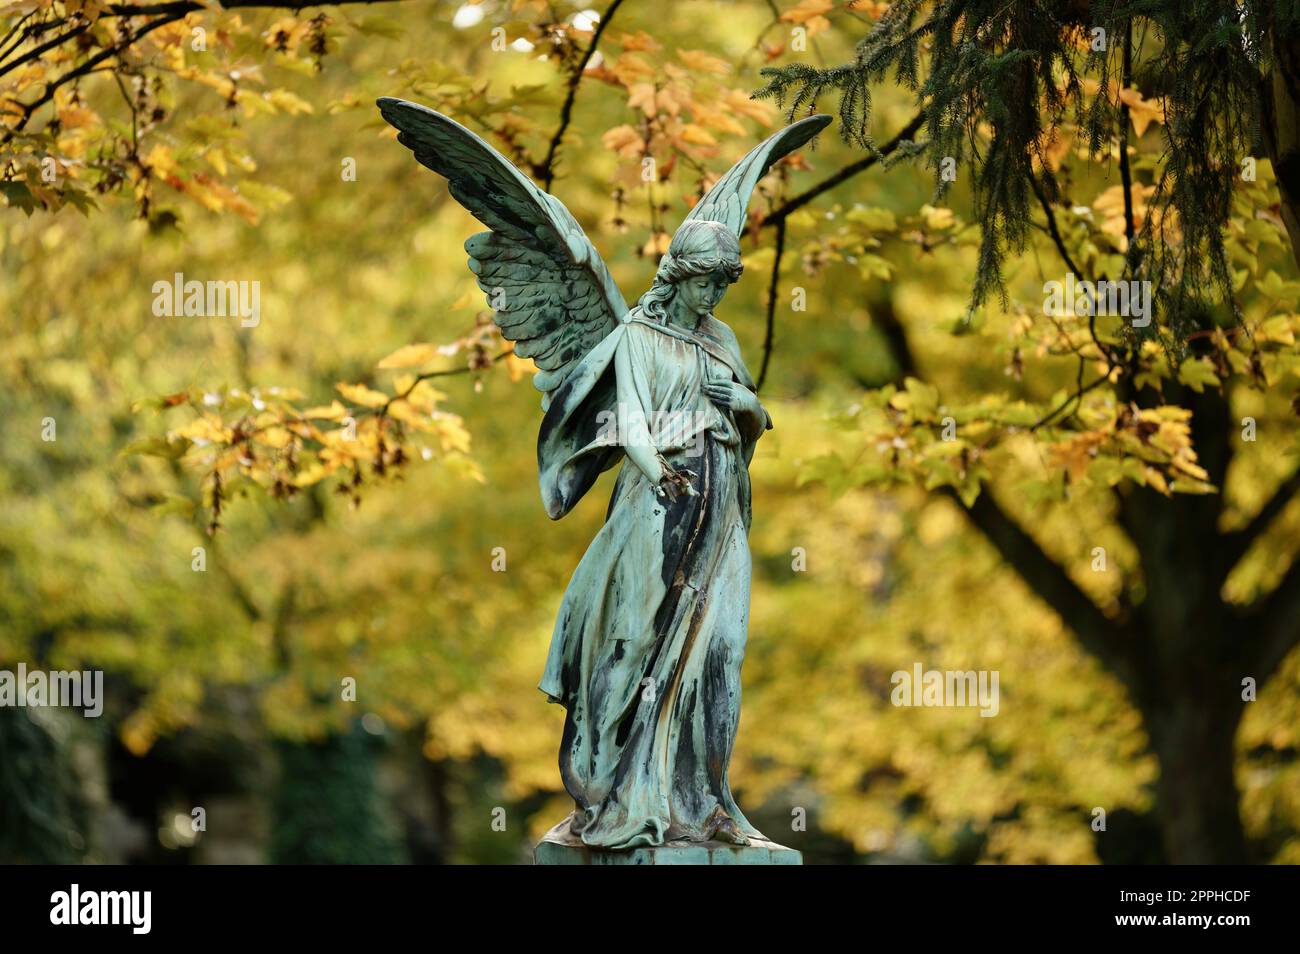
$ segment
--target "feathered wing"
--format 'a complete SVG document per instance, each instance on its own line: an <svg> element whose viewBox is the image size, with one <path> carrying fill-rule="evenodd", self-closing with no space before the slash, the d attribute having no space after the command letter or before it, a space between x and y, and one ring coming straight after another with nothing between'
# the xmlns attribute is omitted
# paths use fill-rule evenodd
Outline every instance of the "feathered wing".
<svg viewBox="0 0 1300 954"><path fill-rule="evenodd" d="M693 208L685 221L698 220L715 221L727 225L740 237L746 226L749 200L758 182L777 161L810 141L832 121L829 115L813 115L792 124L777 132L753 149L730 169Z"/></svg>
<svg viewBox="0 0 1300 954"><path fill-rule="evenodd" d="M376 101L385 120L399 130L398 141L410 149L420 163L447 178L451 195L491 231L474 234L465 244L479 287L486 292L501 334L515 344L515 354L532 359L539 369L533 384L544 393L543 408L574 366L619 324L629 310L602 259L570 212L558 200L544 192L488 143L450 118L424 106L387 96Z"/></svg>

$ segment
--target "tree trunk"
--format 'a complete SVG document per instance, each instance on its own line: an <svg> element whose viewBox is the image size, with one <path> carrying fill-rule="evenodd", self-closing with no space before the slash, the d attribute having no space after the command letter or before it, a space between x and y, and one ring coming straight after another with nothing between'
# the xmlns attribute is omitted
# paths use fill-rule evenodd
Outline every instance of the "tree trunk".
<svg viewBox="0 0 1300 954"><path fill-rule="evenodd" d="M1238 864L1248 862L1245 836L1239 813L1239 794L1234 775L1235 749L1234 742L1241 709L1211 704L1210 698L1186 698L1185 693L1171 708L1143 714L1153 747L1159 761L1160 774L1157 786L1157 819L1161 826L1167 859L1174 864Z"/></svg>
<svg viewBox="0 0 1300 954"><path fill-rule="evenodd" d="M1273 46L1274 69L1262 79L1260 129L1261 137L1275 173L1279 189L1281 215L1289 236L1295 260L1300 266L1300 44L1274 41Z"/></svg>
<svg viewBox="0 0 1300 954"><path fill-rule="evenodd" d="M1221 598L1222 581L1232 567L1217 527L1223 504L1220 494L1163 496L1146 487L1130 487L1119 495L1120 524L1138 549L1146 593L1136 608L1140 630L1128 649L1139 674L1134 699L1143 716L1152 749L1160 764L1155 815L1161 827L1167 861L1177 864L1246 863L1247 852L1234 773L1236 732L1242 713L1243 642L1239 624ZM1221 488L1226 481L1233 450L1228 402L1211 390L1201 394L1167 384L1164 399L1192 411L1193 442L1212 483ZM1138 402L1154 402L1154 396L1146 393Z"/></svg>

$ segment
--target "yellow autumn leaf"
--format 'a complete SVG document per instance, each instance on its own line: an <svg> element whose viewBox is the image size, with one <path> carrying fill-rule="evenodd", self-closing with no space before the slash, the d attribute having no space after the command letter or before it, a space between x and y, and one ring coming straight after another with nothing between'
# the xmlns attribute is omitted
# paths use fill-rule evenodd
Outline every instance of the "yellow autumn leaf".
<svg viewBox="0 0 1300 954"><path fill-rule="evenodd" d="M849 0L845 8L862 14L873 20L877 20L887 12L890 6L889 0Z"/></svg>
<svg viewBox="0 0 1300 954"><path fill-rule="evenodd" d="M60 108L58 112L60 124L64 129L75 129L98 125L100 121L99 115L90 109L75 105Z"/></svg>
<svg viewBox="0 0 1300 954"><path fill-rule="evenodd" d="M689 94L682 94L679 99L679 91L671 87L667 87L657 91L655 95L655 101L658 111L674 117L680 114L683 100L689 100Z"/></svg>
<svg viewBox="0 0 1300 954"><path fill-rule="evenodd" d="M737 135L744 135L746 131L744 126L730 114L708 109L702 109L694 113L694 119L698 125L716 129L722 132Z"/></svg>
<svg viewBox="0 0 1300 954"><path fill-rule="evenodd" d="M731 64L722 58L697 50L682 50L677 51L678 58L690 68L697 71L725 75L731 71Z"/></svg>
<svg viewBox="0 0 1300 954"><path fill-rule="evenodd" d="M277 109L291 115L310 114L315 111L311 103L286 90L276 89L264 93L264 98L274 105Z"/></svg>
<svg viewBox="0 0 1300 954"><path fill-rule="evenodd" d="M216 415L204 415L171 432L169 436L189 439L198 443L225 443L230 440L231 432Z"/></svg>
<svg viewBox="0 0 1300 954"><path fill-rule="evenodd" d="M626 51L643 51L654 52L662 47L654 38L644 31L638 31L634 34L628 33L622 34L616 42Z"/></svg>
<svg viewBox="0 0 1300 954"><path fill-rule="evenodd" d="M397 401L390 407L389 416L423 432L434 432L436 429L428 414L419 410L406 401Z"/></svg>
<svg viewBox="0 0 1300 954"><path fill-rule="evenodd" d="M670 242L670 237L667 233L661 232L657 232L643 245L641 250L643 255L647 257L653 257L662 255L667 252Z"/></svg>
<svg viewBox="0 0 1300 954"><path fill-rule="evenodd" d="M359 384L338 383L335 388L349 401L365 407L381 407L388 403L390 397L383 393Z"/></svg>
<svg viewBox="0 0 1300 954"><path fill-rule="evenodd" d="M443 450L468 453L470 449L470 434L464 426L462 419L454 415L442 414L433 419L434 431L438 436Z"/></svg>
<svg viewBox="0 0 1300 954"><path fill-rule="evenodd" d="M504 361L507 372L511 381L515 383L527 374L534 373L537 369L532 360L520 357L512 351L507 354Z"/></svg>
<svg viewBox="0 0 1300 954"><path fill-rule="evenodd" d="M711 134L699 126L688 123L682 127L680 135L681 140L696 145L716 145L717 141Z"/></svg>
<svg viewBox="0 0 1300 954"><path fill-rule="evenodd" d="M427 363L438 356L438 347L432 344L424 343L418 343L404 346L391 353L377 364L378 368L383 369L416 367Z"/></svg>
<svg viewBox="0 0 1300 954"><path fill-rule="evenodd" d="M810 21L832 10L834 6L833 0L801 0L795 6L781 14L779 19L783 22L806 24Z"/></svg>
<svg viewBox="0 0 1300 954"><path fill-rule="evenodd" d="M1147 485L1156 490L1163 495L1168 496L1169 492L1168 484L1161 472L1155 468L1147 466L1144 470L1144 474Z"/></svg>
<svg viewBox="0 0 1300 954"><path fill-rule="evenodd" d="M306 409L301 412L303 418L311 419L340 420L347 416L347 408L338 401L334 399L329 406L314 406Z"/></svg>
<svg viewBox="0 0 1300 954"><path fill-rule="evenodd" d="M277 449L281 449L287 446L291 442L292 436L290 432L286 429L281 427L270 427L260 433L257 438L259 442L267 446Z"/></svg>
<svg viewBox="0 0 1300 954"><path fill-rule="evenodd" d="M1138 90L1131 88L1124 88L1119 91L1118 96L1121 102L1128 106L1131 119L1137 134L1140 138L1152 121L1163 124L1165 119L1163 107L1159 101L1144 99Z"/></svg>
<svg viewBox="0 0 1300 954"><path fill-rule="evenodd" d="M648 117L652 117L657 113L656 92L654 85L649 83L637 83L630 88L627 104L630 108L639 109Z"/></svg>
<svg viewBox="0 0 1300 954"><path fill-rule="evenodd" d="M1277 315L1266 320L1261 324L1256 334L1256 340L1260 342L1268 342L1290 346L1296 343L1293 329L1292 316L1286 315Z"/></svg>
<svg viewBox="0 0 1300 954"><path fill-rule="evenodd" d="M635 53L624 53L611 64L610 71L621 84L629 87L640 80L654 76L656 71L646 60Z"/></svg>
<svg viewBox="0 0 1300 954"><path fill-rule="evenodd" d="M144 158L144 165L152 171L160 174L175 173L178 167L170 147L160 144L155 144Z"/></svg>
<svg viewBox="0 0 1300 954"><path fill-rule="evenodd" d="M769 127L773 124L777 111L771 103L753 99L747 91L730 89L723 93L722 98L726 111L747 117Z"/></svg>
<svg viewBox="0 0 1300 954"><path fill-rule="evenodd" d="M219 205L215 211L219 211L223 207L233 211L251 224L258 224L260 216L255 206L235 190L203 173L195 175L195 182L207 190L208 194L214 198Z"/></svg>
<svg viewBox="0 0 1300 954"><path fill-rule="evenodd" d="M951 227L955 222L955 215L951 209L935 207L928 205L922 206L921 211L922 220L926 228L935 231L941 231Z"/></svg>
<svg viewBox="0 0 1300 954"><path fill-rule="evenodd" d="M629 125L621 125L608 130L602 137L602 145L608 150L625 157L635 157L640 155L644 148L644 142L637 130Z"/></svg>

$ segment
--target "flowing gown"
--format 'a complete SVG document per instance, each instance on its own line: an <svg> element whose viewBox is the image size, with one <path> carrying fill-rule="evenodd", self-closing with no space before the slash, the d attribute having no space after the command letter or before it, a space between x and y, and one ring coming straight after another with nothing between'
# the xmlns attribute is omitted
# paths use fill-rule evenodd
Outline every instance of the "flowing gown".
<svg viewBox="0 0 1300 954"><path fill-rule="evenodd" d="M739 810L729 788L728 769L740 713L740 671L747 635L751 565L747 537L750 518L749 464L758 437L771 425L770 417L720 410L700 388L707 380L730 379L754 389L730 328L709 316L693 331L652 321L636 311L591 351L551 398L538 440L543 499L553 519L567 513L601 473L622 458L635 422L644 421L652 444L674 470L689 472L695 495L660 496L640 468L627 459L617 479L605 523L582 558L564 595L539 688L568 711L559 754L563 782L576 804L570 828L588 845L613 849L710 838L726 816L746 835L762 837Z"/></svg>

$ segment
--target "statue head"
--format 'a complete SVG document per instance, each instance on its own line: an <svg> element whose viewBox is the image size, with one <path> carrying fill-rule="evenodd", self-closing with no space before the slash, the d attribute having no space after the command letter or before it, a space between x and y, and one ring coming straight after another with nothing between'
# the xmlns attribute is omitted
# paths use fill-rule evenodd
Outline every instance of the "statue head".
<svg viewBox="0 0 1300 954"><path fill-rule="evenodd" d="M738 240L732 230L722 223L705 220L686 220L677 231L660 263L652 286L641 298L638 305L643 314L655 321L667 321L670 306L676 301L680 307L699 318L710 313L724 295L728 286L738 280L743 270Z"/></svg>

